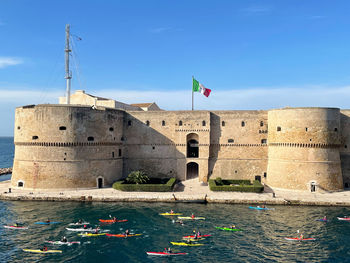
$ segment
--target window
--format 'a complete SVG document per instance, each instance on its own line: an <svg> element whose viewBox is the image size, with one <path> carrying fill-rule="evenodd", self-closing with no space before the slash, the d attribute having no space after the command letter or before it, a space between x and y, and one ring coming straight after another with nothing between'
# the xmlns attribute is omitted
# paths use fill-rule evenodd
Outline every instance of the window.
<svg viewBox="0 0 350 263"><path fill-rule="evenodd" d="M181 120L179 122L179 126L182 126L183 124Z"/></svg>
<svg viewBox="0 0 350 263"><path fill-rule="evenodd" d="M344 148L347 148L347 145L344 145Z"/></svg>
<svg viewBox="0 0 350 263"><path fill-rule="evenodd" d="M337 132L339 130L336 128L334 128L334 131Z"/></svg>
<svg viewBox="0 0 350 263"><path fill-rule="evenodd" d="M150 121L147 120L146 123L147 127L148 126L150 125Z"/></svg>
<svg viewBox="0 0 350 263"><path fill-rule="evenodd" d="M132 124L131 120L128 121L128 126L131 126Z"/></svg>
<svg viewBox="0 0 350 263"><path fill-rule="evenodd" d="M305 129L306 133L308 130L307 126Z"/></svg>
<svg viewBox="0 0 350 263"><path fill-rule="evenodd" d="M111 127L110 126L109 131L114 131L114 129L115 128Z"/></svg>
<svg viewBox="0 0 350 263"><path fill-rule="evenodd" d="M345 183L345 188L349 188L349 184L347 183Z"/></svg>
<svg viewBox="0 0 350 263"><path fill-rule="evenodd" d="M123 150L119 149L119 154L118 152L120 158L122 155L122 151Z"/></svg>
<svg viewBox="0 0 350 263"><path fill-rule="evenodd" d="M121 137L121 141L124 141L125 140L124 137Z"/></svg>
<svg viewBox="0 0 350 263"><path fill-rule="evenodd" d="M265 179L267 177L267 173L265 171L263 176L264 176Z"/></svg>
<svg viewBox="0 0 350 263"><path fill-rule="evenodd" d="M155 148L153 145L152 149L154 150Z"/></svg>
<svg viewBox="0 0 350 263"><path fill-rule="evenodd" d="M267 139L262 139L261 142L261 144L266 144L267 143Z"/></svg>
<svg viewBox="0 0 350 263"><path fill-rule="evenodd" d="M163 119L162 124L162 126L165 126L165 121Z"/></svg>
<svg viewBox="0 0 350 263"><path fill-rule="evenodd" d="M23 181L18 181L18 187L23 187L24 185Z"/></svg>
<svg viewBox="0 0 350 263"><path fill-rule="evenodd" d="M225 126L225 121L222 121L222 126Z"/></svg>
<svg viewBox="0 0 350 263"><path fill-rule="evenodd" d="M203 119L202 124L202 126L206 126L206 123Z"/></svg>
<svg viewBox="0 0 350 263"><path fill-rule="evenodd" d="M114 158L114 152L112 152L112 158Z"/></svg>
<svg viewBox="0 0 350 263"><path fill-rule="evenodd" d="M86 139L89 141L94 141L94 137L91 136Z"/></svg>
<svg viewBox="0 0 350 263"><path fill-rule="evenodd" d="M243 127L245 126L245 122L243 120L241 123L242 128Z"/></svg>
<svg viewBox="0 0 350 263"><path fill-rule="evenodd" d="M228 143L234 143L234 139L228 139Z"/></svg>
<svg viewBox="0 0 350 263"><path fill-rule="evenodd" d="M66 130L66 127L65 126L61 126L60 125L59 130Z"/></svg>
<svg viewBox="0 0 350 263"><path fill-rule="evenodd" d="M262 127L264 126L264 122L262 120L260 123L261 128Z"/></svg>
<svg viewBox="0 0 350 263"><path fill-rule="evenodd" d="M37 140L38 138L38 136L32 136L33 141L34 140Z"/></svg>
<svg viewBox="0 0 350 263"><path fill-rule="evenodd" d="M20 127L20 126L18 126L17 128L19 131Z"/></svg>
<svg viewBox="0 0 350 263"><path fill-rule="evenodd" d="M281 127L278 126L277 129L277 131L281 131Z"/></svg>

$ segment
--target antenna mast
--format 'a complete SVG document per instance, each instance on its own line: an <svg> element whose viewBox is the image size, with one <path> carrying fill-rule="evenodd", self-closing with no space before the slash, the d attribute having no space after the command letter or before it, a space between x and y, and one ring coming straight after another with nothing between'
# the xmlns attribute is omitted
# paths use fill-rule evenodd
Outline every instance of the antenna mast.
<svg viewBox="0 0 350 263"><path fill-rule="evenodd" d="M70 71L69 68L69 53L71 52L69 40L70 38L70 25L68 24L66 24L66 38L65 57L65 70L66 88L66 104L70 104L70 96L71 80L72 76Z"/></svg>

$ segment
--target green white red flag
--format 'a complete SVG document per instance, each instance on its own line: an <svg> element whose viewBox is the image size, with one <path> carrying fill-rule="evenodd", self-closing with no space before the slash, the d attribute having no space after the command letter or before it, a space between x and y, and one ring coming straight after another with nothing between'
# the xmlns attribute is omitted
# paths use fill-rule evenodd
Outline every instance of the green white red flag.
<svg viewBox="0 0 350 263"><path fill-rule="evenodd" d="M208 97L210 95L211 91L211 89L205 88L203 84L199 83L196 79L193 78L193 92L199 92L203 94L204 96Z"/></svg>

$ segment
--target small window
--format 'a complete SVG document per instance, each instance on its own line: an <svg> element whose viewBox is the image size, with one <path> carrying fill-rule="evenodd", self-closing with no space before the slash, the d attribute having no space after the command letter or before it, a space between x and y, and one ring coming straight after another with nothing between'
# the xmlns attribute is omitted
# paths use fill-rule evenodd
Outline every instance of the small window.
<svg viewBox="0 0 350 263"><path fill-rule="evenodd" d="M202 126L206 126L206 121L203 120L202 122Z"/></svg>
<svg viewBox="0 0 350 263"><path fill-rule="evenodd" d="M334 128L334 131L337 132L339 130L336 128Z"/></svg>
<svg viewBox="0 0 350 263"><path fill-rule="evenodd" d="M307 126L305 129L306 133L308 130Z"/></svg>
<svg viewBox="0 0 350 263"><path fill-rule="evenodd" d="M235 170L236 175L237 174L237 170Z"/></svg>
<svg viewBox="0 0 350 263"><path fill-rule="evenodd" d="M148 126L150 125L150 121L147 120L146 123L147 127Z"/></svg>
<svg viewBox="0 0 350 263"><path fill-rule="evenodd" d="M180 119L179 124L180 127L181 125L182 127L183 123Z"/></svg>
<svg viewBox="0 0 350 263"><path fill-rule="evenodd" d="M115 128L111 127L110 126L109 131L113 132L111 131L114 131L114 129Z"/></svg>
<svg viewBox="0 0 350 263"><path fill-rule="evenodd" d="M162 124L162 126L165 126L165 121L163 119Z"/></svg>
<svg viewBox="0 0 350 263"><path fill-rule="evenodd" d="M120 148L118 153L119 155L120 158L122 155L122 150Z"/></svg>
<svg viewBox="0 0 350 263"><path fill-rule="evenodd" d="M23 187L24 185L25 184L21 181L18 182L18 187Z"/></svg>
<svg viewBox="0 0 350 263"><path fill-rule="evenodd" d="M266 144L267 143L267 139L262 139L261 142L261 144Z"/></svg>
<svg viewBox="0 0 350 263"><path fill-rule="evenodd" d="M38 138L38 136L32 136L33 141L34 140L37 140Z"/></svg>
<svg viewBox="0 0 350 263"><path fill-rule="evenodd" d="M344 148L347 148L347 145L344 145Z"/></svg>
<svg viewBox="0 0 350 263"><path fill-rule="evenodd" d="M114 152L112 152L112 158L116 157L115 156Z"/></svg>
<svg viewBox="0 0 350 263"><path fill-rule="evenodd" d="M234 139L228 139L228 143L234 143Z"/></svg>
<svg viewBox="0 0 350 263"><path fill-rule="evenodd" d="M310 141L311 143L312 139L310 139Z"/></svg>
<svg viewBox="0 0 350 263"><path fill-rule="evenodd" d="M281 127L278 126L277 129L277 131L281 131Z"/></svg>
<svg viewBox="0 0 350 263"><path fill-rule="evenodd" d="M132 124L131 120L128 121L128 126L131 126Z"/></svg>
<svg viewBox="0 0 350 263"><path fill-rule="evenodd" d="M245 126L245 122L243 120L241 123L242 128L243 127Z"/></svg>
<svg viewBox="0 0 350 263"><path fill-rule="evenodd" d="M264 122L262 120L260 123L261 128L262 127L264 126Z"/></svg>
<svg viewBox="0 0 350 263"><path fill-rule="evenodd" d="M61 126L60 125L59 130L66 130L66 127L65 126Z"/></svg>
<svg viewBox="0 0 350 263"><path fill-rule="evenodd" d="M154 150L155 148L153 145L152 149Z"/></svg>
<svg viewBox="0 0 350 263"><path fill-rule="evenodd" d="M94 141L94 137L91 136L86 139L89 141Z"/></svg>
<svg viewBox="0 0 350 263"><path fill-rule="evenodd" d="M345 183L345 188L349 188L349 184L347 183Z"/></svg>
<svg viewBox="0 0 350 263"><path fill-rule="evenodd" d="M17 129L20 130L20 126L18 126Z"/></svg>
<svg viewBox="0 0 350 263"><path fill-rule="evenodd" d="M122 136L120 140L123 141L126 139L123 137Z"/></svg>
<svg viewBox="0 0 350 263"><path fill-rule="evenodd" d="M225 121L222 121L222 126L225 126Z"/></svg>
<svg viewBox="0 0 350 263"><path fill-rule="evenodd" d="M263 175L264 177L265 179L267 177L267 173L265 171Z"/></svg>

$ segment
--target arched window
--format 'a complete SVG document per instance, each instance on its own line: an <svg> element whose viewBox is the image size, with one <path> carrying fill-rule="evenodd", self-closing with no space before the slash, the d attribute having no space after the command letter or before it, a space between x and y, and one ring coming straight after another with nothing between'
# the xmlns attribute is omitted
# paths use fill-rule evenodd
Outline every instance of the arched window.
<svg viewBox="0 0 350 263"><path fill-rule="evenodd" d="M281 127L278 126L277 129L277 131L281 131Z"/></svg>
<svg viewBox="0 0 350 263"><path fill-rule="evenodd" d="M86 139L89 141L94 141L94 137L91 136Z"/></svg>
<svg viewBox="0 0 350 263"><path fill-rule="evenodd" d="M264 122L262 120L260 123L261 128L262 127L264 126Z"/></svg>
<svg viewBox="0 0 350 263"><path fill-rule="evenodd" d="M110 126L109 131L114 131L114 129L115 128L111 127Z"/></svg>
<svg viewBox="0 0 350 263"><path fill-rule="evenodd" d="M192 133L187 135L187 157L190 158L198 158L199 156L199 148L198 135L194 133Z"/></svg>
<svg viewBox="0 0 350 263"><path fill-rule="evenodd" d="M182 126L183 124L181 120L179 122L179 126Z"/></svg>
<svg viewBox="0 0 350 263"><path fill-rule="evenodd" d="M165 121L163 119L162 124L162 126L165 126Z"/></svg>
<svg viewBox="0 0 350 263"><path fill-rule="evenodd" d="M222 121L222 126L225 126L225 121Z"/></svg>
<svg viewBox="0 0 350 263"><path fill-rule="evenodd" d="M206 126L206 121L203 120L202 122L202 126Z"/></svg>
<svg viewBox="0 0 350 263"><path fill-rule="evenodd" d="M245 122L243 120L241 123L242 128L243 127L245 126Z"/></svg>
<svg viewBox="0 0 350 263"><path fill-rule="evenodd" d="M150 121L148 119L146 122L147 127L148 126L150 125Z"/></svg>

